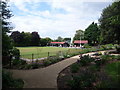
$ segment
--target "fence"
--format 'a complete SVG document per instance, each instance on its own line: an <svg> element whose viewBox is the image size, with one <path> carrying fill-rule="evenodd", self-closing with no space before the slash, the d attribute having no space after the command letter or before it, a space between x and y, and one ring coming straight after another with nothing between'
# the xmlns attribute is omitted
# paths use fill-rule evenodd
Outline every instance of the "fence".
<svg viewBox="0 0 120 90"><path fill-rule="evenodd" d="M35 59L38 59L47 57L52 56L60 56L73 55L80 54L78 53L82 50L80 49L67 49L69 50L61 51L51 52L47 52L33 53L19 56L22 58L27 59L33 59L31 60Z"/></svg>

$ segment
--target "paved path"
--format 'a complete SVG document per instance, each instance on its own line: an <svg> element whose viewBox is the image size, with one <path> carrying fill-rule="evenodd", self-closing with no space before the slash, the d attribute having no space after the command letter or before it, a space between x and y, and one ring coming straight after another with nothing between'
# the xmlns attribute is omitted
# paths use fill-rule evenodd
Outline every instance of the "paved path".
<svg viewBox="0 0 120 90"><path fill-rule="evenodd" d="M45 68L36 69L32 70L11 70L13 73L13 77L18 78L20 78L24 80L25 81L24 88L57 88L57 77L60 72L61 71L68 66L76 62L77 60L78 58L79 60L79 55L72 57L57 63L49 66ZM94 54L92 53L86 53L89 54ZM102 53L104 52L103 50Z"/></svg>

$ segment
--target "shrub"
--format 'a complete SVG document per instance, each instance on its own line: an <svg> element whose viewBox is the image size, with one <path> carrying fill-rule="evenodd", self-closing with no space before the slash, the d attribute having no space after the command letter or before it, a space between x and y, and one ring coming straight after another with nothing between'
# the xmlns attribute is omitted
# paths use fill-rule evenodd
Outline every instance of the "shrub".
<svg viewBox="0 0 120 90"><path fill-rule="evenodd" d="M115 56L113 55L102 55L101 58L103 62L104 63L110 60L111 60L115 59Z"/></svg>
<svg viewBox="0 0 120 90"><path fill-rule="evenodd" d="M116 59L119 60L120 60L120 55L116 56Z"/></svg>
<svg viewBox="0 0 120 90"><path fill-rule="evenodd" d="M73 89L76 88L81 88L92 87L93 83L94 81L95 83L96 77L95 79L95 74L89 69L87 70L83 70L79 76L73 76L73 79L68 81L68 86L71 86L69 87Z"/></svg>
<svg viewBox="0 0 120 90"><path fill-rule="evenodd" d="M37 63L32 63L31 65L31 69L36 69L40 67L41 65Z"/></svg>
<svg viewBox="0 0 120 90"><path fill-rule="evenodd" d="M60 58L56 57L55 57L49 61L53 64L58 62Z"/></svg>
<svg viewBox="0 0 120 90"><path fill-rule="evenodd" d="M103 48L103 50L107 50L107 47L105 45L101 45L101 48Z"/></svg>
<svg viewBox="0 0 120 90"><path fill-rule="evenodd" d="M13 48L12 53L14 58L16 59L20 59L20 53L19 49L15 48Z"/></svg>
<svg viewBox="0 0 120 90"><path fill-rule="evenodd" d="M90 48L92 47L88 45L90 44L86 44L85 43L84 48Z"/></svg>
<svg viewBox="0 0 120 90"><path fill-rule="evenodd" d="M70 68L71 72L73 73L77 73L79 69L79 65L76 63L74 64L72 64Z"/></svg>
<svg viewBox="0 0 120 90"><path fill-rule="evenodd" d="M95 66L97 71L100 71L100 66L104 63L100 60L95 60L95 64L96 62Z"/></svg>
<svg viewBox="0 0 120 90"><path fill-rule="evenodd" d="M120 53L120 46L117 46L116 49L117 53Z"/></svg>
<svg viewBox="0 0 120 90"><path fill-rule="evenodd" d="M2 70L2 88L22 88L24 84L23 80L19 79L15 79L12 77L12 73L4 70Z"/></svg>
<svg viewBox="0 0 120 90"><path fill-rule="evenodd" d="M83 67L84 66L88 64L93 61L94 61L94 58L93 58L88 55L83 55L85 56L80 57L80 63Z"/></svg>
<svg viewBox="0 0 120 90"><path fill-rule="evenodd" d="M32 69L32 65L30 64L26 64L25 67L23 65L24 69Z"/></svg>
<svg viewBox="0 0 120 90"><path fill-rule="evenodd" d="M51 56L46 59L52 63L50 64L53 64L59 61L61 58L58 57L60 56Z"/></svg>
<svg viewBox="0 0 120 90"><path fill-rule="evenodd" d="M49 60L44 60L43 65L46 66L50 65L51 63L51 61Z"/></svg>
<svg viewBox="0 0 120 90"><path fill-rule="evenodd" d="M23 65L27 64L26 61L18 59L14 59L13 61L12 59L12 65L15 66L19 65Z"/></svg>

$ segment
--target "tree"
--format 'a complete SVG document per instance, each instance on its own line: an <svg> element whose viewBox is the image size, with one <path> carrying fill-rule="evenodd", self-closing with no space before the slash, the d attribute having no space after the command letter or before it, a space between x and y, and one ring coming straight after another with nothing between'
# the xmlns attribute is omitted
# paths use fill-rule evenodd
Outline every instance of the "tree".
<svg viewBox="0 0 120 90"><path fill-rule="evenodd" d="M24 42L23 38L24 38L22 34L18 31L16 31L12 32L13 33L9 36L13 39L14 42L14 45L17 46L23 46L23 40Z"/></svg>
<svg viewBox="0 0 120 90"><path fill-rule="evenodd" d="M100 39L101 37L101 43L103 44L116 43L120 44L120 30L119 32L120 28L120 1L118 2L114 2L110 5L104 9L103 10L101 16L99 20L101 33Z"/></svg>
<svg viewBox="0 0 120 90"><path fill-rule="evenodd" d="M95 45L99 43L98 42L100 33L99 27L98 29L97 23L94 23L94 22L88 26L85 30L84 36L87 41L88 39L88 43L91 45Z"/></svg>
<svg viewBox="0 0 120 90"><path fill-rule="evenodd" d="M62 40L66 41L70 41L72 39L70 38L65 38Z"/></svg>
<svg viewBox="0 0 120 90"><path fill-rule="evenodd" d="M32 32L31 35L31 45L34 46L39 46L40 42L40 38L38 32Z"/></svg>
<svg viewBox="0 0 120 90"><path fill-rule="evenodd" d="M31 46L31 39L32 37L30 32L22 32L21 34L23 38L22 42L22 46Z"/></svg>
<svg viewBox="0 0 120 90"><path fill-rule="evenodd" d="M80 40L80 36L82 41L83 39L84 41L84 31L82 30L77 30L75 35L73 39L73 41L78 40Z"/></svg>
<svg viewBox="0 0 120 90"><path fill-rule="evenodd" d="M64 41L63 40L63 38L59 36L55 41L60 42Z"/></svg>
<svg viewBox="0 0 120 90"><path fill-rule="evenodd" d="M2 56L9 56L11 52L11 51L13 48L12 42L10 38L7 34L8 33L9 33L12 28L13 30L13 27L9 26L12 24L6 20L8 20L8 19L12 17L11 11L8 9L7 3L8 2L4 1L5 2L1 1L2 12L0 13L2 14L0 19L0 23L1 21L2 23L0 26L1 28L2 26Z"/></svg>
<svg viewBox="0 0 120 90"><path fill-rule="evenodd" d="M47 37L45 38L41 38L40 43L41 46L49 46L50 42L53 41L51 38Z"/></svg>

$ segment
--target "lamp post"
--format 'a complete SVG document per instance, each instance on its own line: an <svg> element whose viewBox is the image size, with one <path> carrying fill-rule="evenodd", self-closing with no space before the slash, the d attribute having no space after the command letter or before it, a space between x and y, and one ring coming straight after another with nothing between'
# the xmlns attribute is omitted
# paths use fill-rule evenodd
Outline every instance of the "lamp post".
<svg viewBox="0 0 120 90"><path fill-rule="evenodd" d="M81 47L81 32L80 34L80 49Z"/></svg>

